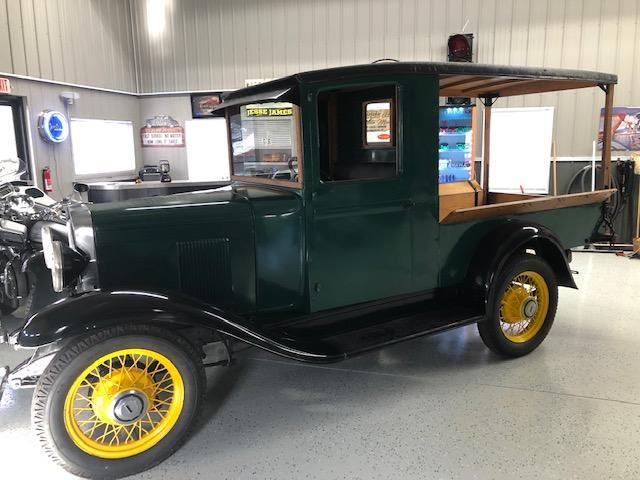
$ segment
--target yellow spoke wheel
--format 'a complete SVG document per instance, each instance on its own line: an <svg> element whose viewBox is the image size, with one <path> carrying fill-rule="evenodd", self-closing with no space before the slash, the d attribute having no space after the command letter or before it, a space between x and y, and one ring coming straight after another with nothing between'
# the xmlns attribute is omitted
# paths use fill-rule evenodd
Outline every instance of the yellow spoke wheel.
<svg viewBox="0 0 640 480"><path fill-rule="evenodd" d="M183 380L176 366L165 356L152 350L131 348L115 351L99 358L79 374L68 391L64 405L64 425L71 439L78 448L93 456L109 459L120 459L134 456L151 448L163 439L175 425L183 409L185 390Z"/></svg>
<svg viewBox="0 0 640 480"><path fill-rule="evenodd" d="M536 336L544 324L549 308L550 301L549 288L544 278L540 273L533 271L525 271L516 275L507 285L500 300L499 313L500 326L505 337L512 342L519 343L527 342Z"/></svg>

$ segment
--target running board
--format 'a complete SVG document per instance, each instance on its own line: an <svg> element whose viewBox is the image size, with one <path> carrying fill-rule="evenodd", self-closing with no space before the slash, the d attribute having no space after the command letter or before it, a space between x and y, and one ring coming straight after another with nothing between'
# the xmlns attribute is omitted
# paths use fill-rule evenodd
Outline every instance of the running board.
<svg viewBox="0 0 640 480"><path fill-rule="evenodd" d="M270 331L267 335L279 338L282 342L295 345L301 350L311 351L324 357L324 361L338 360L361 354L399 342L437 333L481 321L484 316L478 309L468 306L432 301L410 306L349 319L343 319L337 322L324 325L305 327L303 323L276 331Z"/></svg>

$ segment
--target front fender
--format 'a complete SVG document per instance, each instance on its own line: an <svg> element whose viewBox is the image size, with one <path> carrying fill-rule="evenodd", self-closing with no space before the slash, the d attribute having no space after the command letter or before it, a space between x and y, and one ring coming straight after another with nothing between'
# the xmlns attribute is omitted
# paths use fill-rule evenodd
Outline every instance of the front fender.
<svg viewBox="0 0 640 480"><path fill-rule="evenodd" d="M521 222L509 222L502 225L491 232L481 241L471 263L468 274L468 281L475 290L482 292L485 302L492 297L495 286L495 279L511 256L528 248L535 250L536 254L545 259L556 275L559 285L577 289L569 265L569 259L558 238L547 228L538 224L529 224Z"/></svg>
<svg viewBox="0 0 640 480"><path fill-rule="evenodd" d="M248 343L281 356L302 361L321 363L343 359L344 355L337 352L325 351L319 352L293 340L280 338L262 331L258 325L244 318L200 302L192 298L173 293L125 290L97 291L74 297L62 298L30 317L18 335L17 344L22 347L31 348L42 346L62 339L89 333L104 328L133 323L147 323L163 325L169 328L192 327L200 327L212 330Z"/></svg>

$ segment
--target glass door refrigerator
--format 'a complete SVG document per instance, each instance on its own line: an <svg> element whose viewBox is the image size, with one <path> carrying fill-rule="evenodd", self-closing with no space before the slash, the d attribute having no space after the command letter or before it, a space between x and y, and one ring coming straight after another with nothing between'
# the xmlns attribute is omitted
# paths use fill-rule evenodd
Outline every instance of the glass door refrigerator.
<svg viewBox="0 0 640 480"><path fill-rule="evenodd" d="M475 155L475 106L441 106L439 112L439 184L466 181L475 179L474 165Z"/></svg>

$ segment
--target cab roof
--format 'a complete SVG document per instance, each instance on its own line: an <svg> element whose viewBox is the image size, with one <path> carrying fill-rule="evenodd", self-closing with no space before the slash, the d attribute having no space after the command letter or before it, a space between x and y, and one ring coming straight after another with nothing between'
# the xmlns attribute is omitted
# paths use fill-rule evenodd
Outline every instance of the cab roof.
<svg viewBox="0 0 640 480"><path fill-rule="evenodd" d="M287 93L298 84L349 80L354 78L410 74L439 75L440 96L465 97L502 97L601 86L617 83L617 76L613 74L590 71L536 67L523 67L454 62L385 62L379 63L339 67L303 72L231 92L223 96L223 101L215 110L223 110L227 107L247 101L278 100L287 100Z"/></svg>

